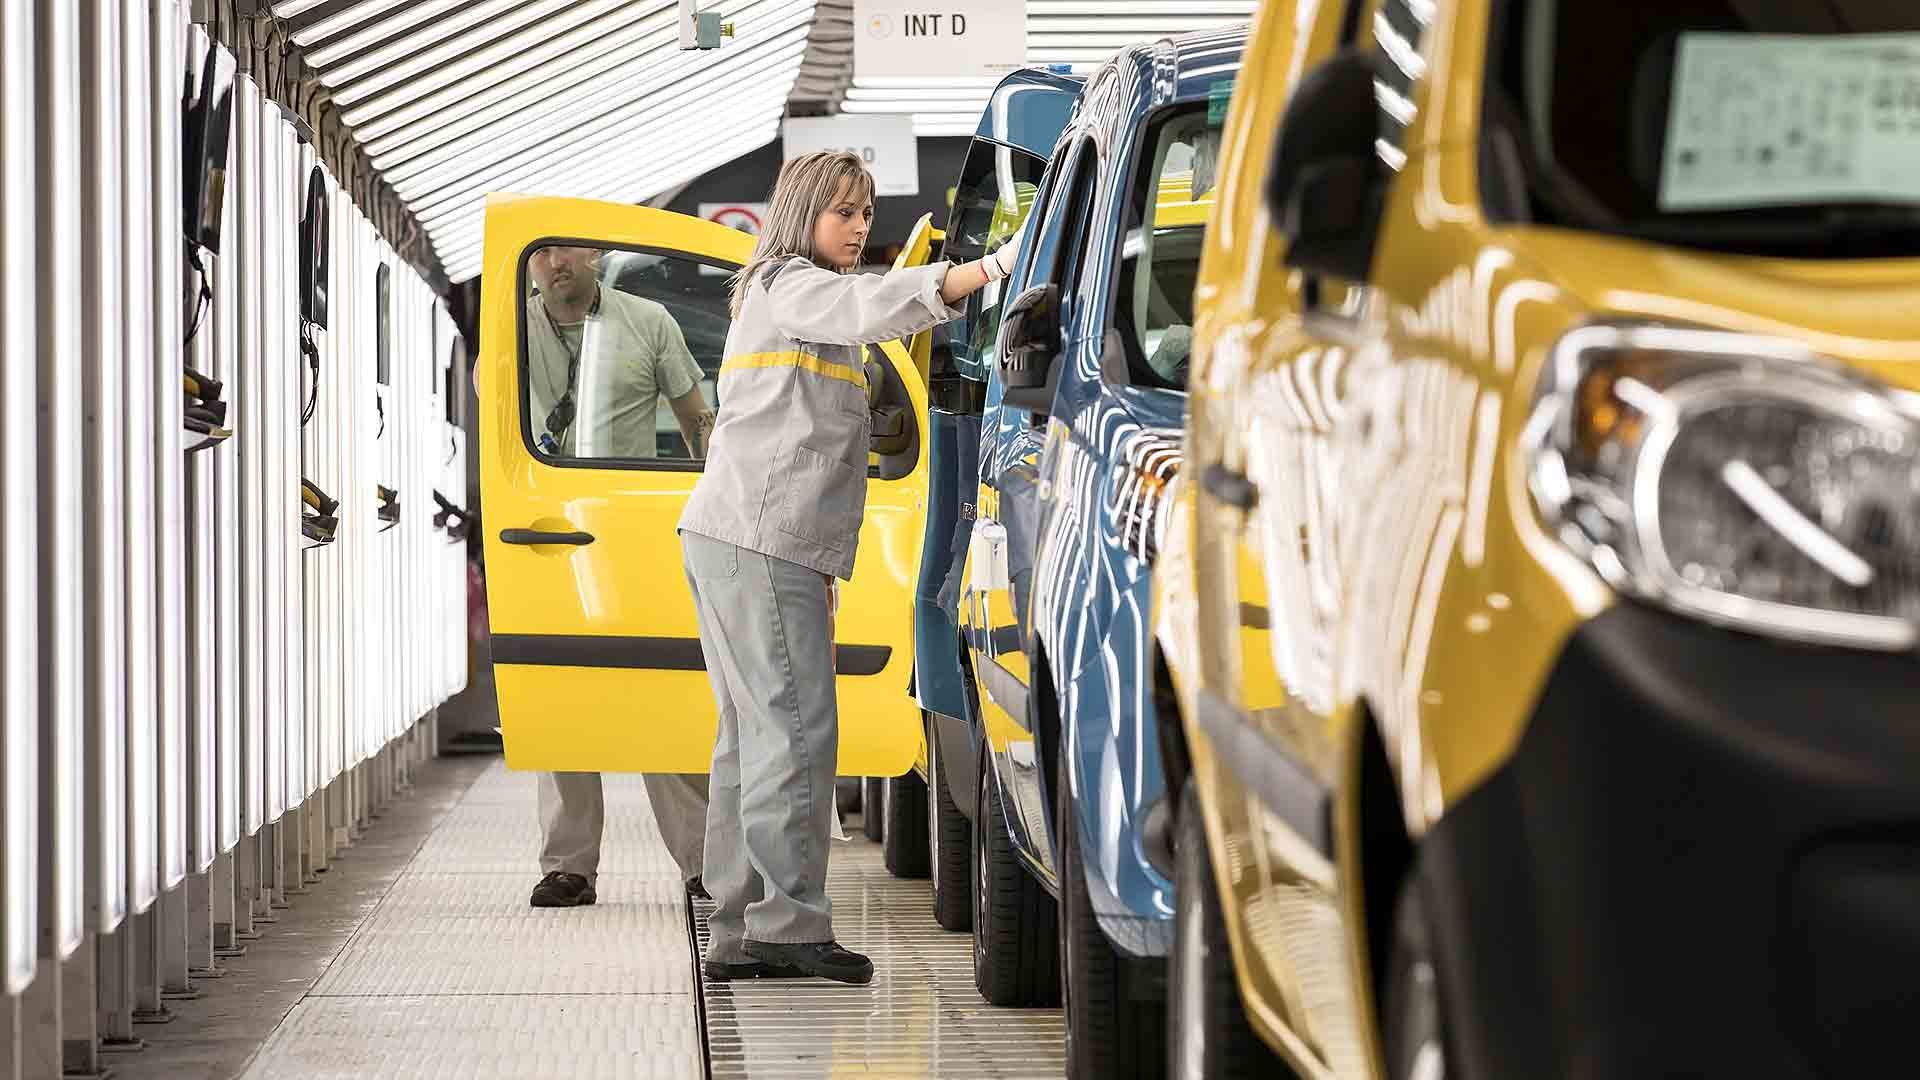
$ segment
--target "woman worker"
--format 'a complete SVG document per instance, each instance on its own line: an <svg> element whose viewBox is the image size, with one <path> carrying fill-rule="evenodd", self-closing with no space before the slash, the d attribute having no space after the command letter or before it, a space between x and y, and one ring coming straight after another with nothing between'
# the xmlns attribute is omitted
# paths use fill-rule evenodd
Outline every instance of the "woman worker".
<svg viewBox="0 0 1920 1080"><path fill-rule="evenodd" d="M865 502L869 436L868 393L861 346L909 335L964 314L954 304L1011 269L1019 236L976 263L937 263L878 275L845 273L859 264L873 214L873 181L857 154L826 152L794 158L781 169L752 257L732 282L732 324L719 377L719 408L705 469L678 524L705 662L720 713L704 845L704 883L716 902L703 969L712 980L807 975L864 985L874 976L871 961L836 944L826 890L838 733L829 605L832 578L850 579Z"/></svg>

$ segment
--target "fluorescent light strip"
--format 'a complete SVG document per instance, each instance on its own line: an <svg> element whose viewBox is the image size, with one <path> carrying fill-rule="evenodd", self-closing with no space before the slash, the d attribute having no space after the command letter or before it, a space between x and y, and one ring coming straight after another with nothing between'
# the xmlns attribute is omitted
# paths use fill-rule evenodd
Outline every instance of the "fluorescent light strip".
<svg viewBox="0 0 1920 1080"><path fill-rule="evenodd" d="M496 173L439 196L428 203L414 205L414 214L430 232L449 218L457 216L490 191L525 190L548 190L568 183L569 176L590 176L607 171L634 170L631 161L608 155L583 167L567 162L549 163L538 169ZM631 140L652 146L682 146L692 153L712 145L712 140L699 137L726 130L724 122L744 122L761 113L779 111L786 95L777 86L755 99L739 103L738 107L712 116L695 117L678 124L667 123L644 126L641 138ZM609 140L626 136L626 131L612 133ZM719 144L732 145L732 139Z"/></svg>
<svg viewBox="0 0 1920 1080"><path fill-rule="evenodd" d="M294 35L294 42L303 47L347 31L364 22L376 18L408 1L404 0L367 0L361 3L303 29ZM276 7L274 13L283 17L292 17Z"/></svg>
<svg viewBox="0 0 1920 1080"><path fill-rule="evenodd" d="M740 151L730 148L691 159L671 169L652 174L624 188L608 188L590 197L626 203L641 202L720 166L737 156ZM469 235L443 248L437 240L435 247L448 271L450 279L459 283L481 272L484 253L484 223L472 227ZM750 144L749 151L765 145L777 138L777 125L768 125L754 130L745 142Z"/></svg>
<svg viewBox="0 0 1920 1080"><path fill-rule="evenodd" d="M547 175L553 171L576 167L579 154L608 147L608 156L615 156L623 138L633 136L631 142L651 147L659 145L648 129L672 125L672 119L647 121L686 101L696 99L712 80L704 80L686 85L674 95L649 103L649 111L636 117L605 118L563 143L536 148L541 155L535 160L517 160L455 178L401 197L423 222L432 220L443 206L476 189L495 188L522 181L523 177ZM783 101L798 63L797 52L786 60L785 69L777 68L767 76L769 84L754 100L776 94ZM703 117L693 116L686 119L699 124ZM708 130L723 130L709 125Z"/></svg>
<svg viewBox="0 0 1920 1080"><path fill-rule="evenodd" d="M462 136L499 117L512 115L530 102L545 100L571 86L611 72L634 62L659 63L657 52L671 46L677 56L677 32L671 12L663 12L635 24L629 35L597 42L559 61L521 73L478 92L463 86L449 88L355 128L355 134L378 165L382 158L401 160L435 146L425 136L448 128ZM782 30L805 21L807 0L763 0L738 12L739 17L754 19L754 27L770 26ZM560 85L559 78L573 81Z"/></svg>
<svg viewBox="0 0 1920 1080"><path fill-rule="evenodd" d="M641 7L610 7L598 2L591 7L567 9L547 23L521 31L478 51L462 56L473 44L461 39L420 52L407 61L382 71L380 79L368 79L336 91L335 102L341 107L343 120L352 126L453 85L490 85L551 60L562 59L596 39L620 32L644 18L648 11ZM567 0L545 0L545 7Z"/></svg>
<svg viewBox="0 0 1920 1080"><path fill-rule="evenodd" d="M711 148L692 148L640 170L608 166L591 175L566 178L566 182L543 189L503 189L503 193L572 197L591 197L611 191L649 189L649 195L670 186L662 177L691 177L766 144L777 132L777 121L770 118L745 129L748 135ZM428 231L437 249L458 256L465 246L483 239L485 195L472 200L464 215L441 222Z"/></svg>
<svg viewBox="0 0 1920 1080"><path fill-rule="evenodd" d="M653 92L686 79L686 74L656 66L640 71L638 77L617 81L591 95L546 112L521 114L473 134L382 174L406 200L464 173L470 175L554 140L559 131L575 132L608 125L636 114L653 112L659 106ZM712 73L694 85L705 85L715 78L746 78L805 50L804 26L797 26L756 53L725 69L708 69Z"/></svg>
<svg viewBox="0 0 1920 1080"><path fill-rule="evenodd" d="M521 0L488 0L480 4L466 4L451 10L423 3L396 13L374 25L310 52L306 60L331 86L343 86L387 64L398 63L431 44L442 41L477 24L491 20L519 4ZM418 26L418 32L401 38L401 33Z"/></svg>

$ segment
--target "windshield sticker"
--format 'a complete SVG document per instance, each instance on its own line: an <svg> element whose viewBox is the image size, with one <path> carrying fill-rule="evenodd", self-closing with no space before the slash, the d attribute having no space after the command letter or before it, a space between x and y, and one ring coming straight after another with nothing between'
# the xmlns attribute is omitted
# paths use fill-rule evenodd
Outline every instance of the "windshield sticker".
<svg viewBox="0 0 1920 1080"><path fill-rule="evenodd" d="M1678 47L1658 203L1666 212L1834 202L1913 202L1920 199L1920 33L1895 33L1825 36L1696 33L1683 35Z"/></svg>

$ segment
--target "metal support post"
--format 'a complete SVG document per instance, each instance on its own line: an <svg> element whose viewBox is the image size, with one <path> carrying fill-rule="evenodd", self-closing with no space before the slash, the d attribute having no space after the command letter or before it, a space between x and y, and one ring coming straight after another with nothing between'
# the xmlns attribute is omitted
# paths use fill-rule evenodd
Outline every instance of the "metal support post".
<svg viewBox="0 0 1920 1080"><path fill-rule="evenodd" d="M57 1077L62 1070L63 1052L62 1002L60 973L61 965L54 950L43 949L33 981L21 995L23 1041L21 1045L22 1070L27 1077ZM42 932L43 941L52 937L51 933Z"/></svg>
<svg viewBox="0 0 1920 1080"><path fill-rule="evenodd" d="M97 936L91 930L84 935L81 945L65 962L61 971L62 1057L64 1077L105 1077L99 1058L97 1003L98 999Z"/></svg>
<svg viewBox="0 0 1920 1080"><path fill-rule="evenodd" d="M23 1080L21 1060L21 1003L19 997L8 995L0 995L0 1078L7 1080Z"/></svg>
<svg viewBox="0 0 1920 1080"><path fill-rule="evenodd" d="M200 998L204 993L192 985L190 974L189 946L190 934L188 884L183 880L179 885L163 892L155 906L157 935L160 953L160 986L162 999L181 1000Z"/></svg>
<svg viewBox="0 0 1920 1080"><path fill-rule="evenodd" d="M211 909L214 955L217 959L243 956L248 948L239 938L239 930L250 930L250 925L242 927L238 922L236 851L227 851L216 857L209 875L209 898Z"/></svg>
<svg viewBox="0 0 1920 1080"><path fill-rule="evenodd" d="M327 826L327 805L326 788L322 787L309 798L306 818L309 861L305 880L310 884L318 880L318 875L329 869L330 832Z"/></svg>
<svg viewBox="0 0 1920 1080"><path fill-rule="evenodd" d="M286 909L291 905L287 897L286 864L286 854L293 818L291 812L269 827L269 841L264 850L266 864L263 877L268 886L269 909Z"/></svg>
<svg viewBox="0 0 1920 1080"><path fill-rule="evenodd" d="M190 874L185 885L188 905L187 948L188 971L192 978L202 979L223 977L227 972L216 963L216 935L214 917L214 873L211 867L208 872ZM231 934L230 917L227 930Z"/></svg>
<svg viewBox="0 0 1920 1080"><path fill-rule="evenodd" d="M306 807L304 803L289 810L284 819L281 839L282 851L282 867L280 877L281 895L287 897L304 894L308 891L305 885L305 843L308 831L305 825Z"/></svg>
<svg viewBox="0 0 1920 1080"><path fill-rule="evenodd" d="M278 921L272 902L272 885L271 876L274 847L273 840L275 825L266 825L255 835L249 856L249 860L253 873L250 896L256 927L260 924L270 924Z"/></svg>
<svg viewBox="0 0 1920 1080"><path fill-rule="evenodd" d="M131 917L131 921L135 943L134 1020L135 1024L159 1024L171 1022L177 1017L165 1004L162 998L162 939L164 935L161 920L161 903L157 900L146 912Z"/></svg>
<svg viewBox="0 0 1920 1080"><path fill-rule="evenodd" d="M260 933L256 928L256 899L258 892L258 867L257 836L243 836L233 851L235 920L234 938L243 941L259 939Z"/></svg>
<svg viewBox="0 0 1920 1080"><path fill-rule="evenodd" d="M96 970L97 978L98 1026L103 1053L132 1052L145 1049L145 1042L135 1034L133 1014L134 1006L134 936L130 917L114 933L101 935L97 940Z"/></svg>

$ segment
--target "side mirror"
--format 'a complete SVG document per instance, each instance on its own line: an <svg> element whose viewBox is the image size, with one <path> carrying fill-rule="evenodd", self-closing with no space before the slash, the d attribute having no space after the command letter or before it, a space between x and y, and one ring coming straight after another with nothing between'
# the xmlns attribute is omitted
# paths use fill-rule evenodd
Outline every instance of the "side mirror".
<svg viewBox="0 0 1920 1080"><path fill-rule="evenodd" d="M1049 283L1028 288L1012 301L1004 318L1001 331L1002 352L1001 375L1006 392L1004 398L1008 403L1037 412L1046 412L1051 403L1055 363L1062 348L1060 320L1059 286Z"/></svg>
<svg viewBox="0 0 1920 1080"><path fill-rule="evenodd" d="M1304 78L1286 108L1274 147L1263 195L1273 223L1289 240L1284 262L1301 270L1356 280L1365 280L1370 270L1382 214L1386 176L1375 147L1379 125L1375 86L1379 60L1373 53L1350 48L1321 65Z"/></svg>
<svg viewBox="0 0 1920 1080"><path fill-rule="evenodd" d="M299 302L302 319L323 330L328 324L328 285L330 278L330 240L329 209L324 175L320 166L316 165L310 171L305 203L305 211L300 221Z"/></svg>
<svg viewBox="0 0 1920 1080"><path fill-rule="evenodd" d="M204 56L196 93L183 98L182 134L183 146L183 228L188 242L216 253L220 246L220 228L232 124L234 66L220 47L210 45Z"/></svg>

